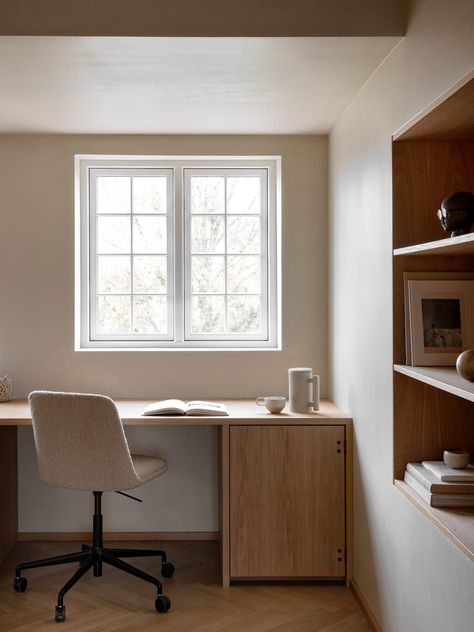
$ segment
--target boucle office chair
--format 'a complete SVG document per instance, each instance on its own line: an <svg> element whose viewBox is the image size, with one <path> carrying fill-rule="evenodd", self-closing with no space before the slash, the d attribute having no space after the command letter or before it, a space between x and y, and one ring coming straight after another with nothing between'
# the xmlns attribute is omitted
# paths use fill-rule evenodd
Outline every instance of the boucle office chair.
<svg viewBox="0 0 474 632"><path fill-rule="evenodd" d="M156 578L125 562L121 558L130 557L161 556L161 572L164 577L172 577L175 567L168 562L164 550L104 549L101 508L101 499L103 491L116 491L132 489L144 484L165 472L167 465L165 459L140 455L131 455L117 408L110 398L100 395L34 391L29 396L40 477L50 485L78 490L92 491L94 495L95 511L93 518L93 545L83 545L80 552L24 563L17 566L13 587L17 592L25 592L27 585L27 579L21 576L21 571L25 569L78 562L80 567L59 592L55 613L56 622L65 621L64 596L81 577L92 567L94 576L101 576L103 562L156 585L157 593L155 607L160 612L167 612L171 605L170 599L162 594L162 583Z"/></svg>

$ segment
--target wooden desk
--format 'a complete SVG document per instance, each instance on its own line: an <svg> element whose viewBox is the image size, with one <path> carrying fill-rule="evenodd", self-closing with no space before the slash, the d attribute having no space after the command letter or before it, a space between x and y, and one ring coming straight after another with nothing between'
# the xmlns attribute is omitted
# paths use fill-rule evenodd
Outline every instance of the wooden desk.
<svg viewBox="0 0 474 632"><path fill-rule="evenodd" d="M223 585L228 586L231 580L254 578L345 577L347 582L351 574L351 488L352 420L328 400L322 400L319 412L306 414L291 413L271 415L251 400L222 400L230 409L230 417L142 416L141 412L151 400L119 399L115 402L125 426L217 426L219 435L219 534L221 545L221 569ZM6 556L18 537L17 426L31 426L31 417L27 400L17 400L0 404L0 562ZM338 528L343 530L342 542L330 541Z"/></svg>

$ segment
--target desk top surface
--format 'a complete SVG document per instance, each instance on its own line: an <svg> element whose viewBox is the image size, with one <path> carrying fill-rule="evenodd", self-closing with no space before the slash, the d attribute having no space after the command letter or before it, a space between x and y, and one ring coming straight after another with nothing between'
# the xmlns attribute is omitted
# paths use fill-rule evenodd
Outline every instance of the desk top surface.
<svg viewBox="0 0 474 632"><path fill-rule="evenodd" d="M257 406L254 400L215 400L226 404L230 411L230 416L143 416L142 412L148 404L157 400L143 399L114 399L123 422L126 426L151 426L155 425L178 426L218 426L256 424L283 425L326 425L330 424L341 425L351 425L352 419L329 400L321 400L319 412L311 413L291 413L269 414L264 407ZM27 399L14 399L8 402L0 403L0 426L31 426L31 415Z"/></svg>

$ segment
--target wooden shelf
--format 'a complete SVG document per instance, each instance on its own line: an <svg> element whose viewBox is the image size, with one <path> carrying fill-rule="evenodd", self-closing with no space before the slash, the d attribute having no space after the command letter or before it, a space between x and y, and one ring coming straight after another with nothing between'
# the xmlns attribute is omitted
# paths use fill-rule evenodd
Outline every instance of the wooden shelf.
<svg viewBox="0 0 474 632"><path fill-rule="evenodd" d="M405 273L424 278L469 278L474 271L474 233L451 238L442 229L435 213L442 200L455 191L472 191L474 184L474 71L405 125L392 137L392 181L393 349L393 475L395 487L474 562L474 507L432 508L403 481L406 463L440 459L447 446L464 446L474 454L474 384L461 378L453 366L408 366L400 363L405 362Z"/></svg>
<svg viewBox="0 0 474 632"><path fill-rule="evenodd" d="M395 249L393 254L396 256L405 255L463 255L474 255L474 232L466 235L423 243Z"/></svg>
<svg viewBox="0 0 474 632"><path fill-rule="evenodd" d="M472 71L448 91L442 95L407 123L393 135L393 140L418 140L422 139L442 141L463 140L474 140L474 92L473 88L474 72Z"/></svg>
<svg viewBox="0 0 474 632"><path fill-rule="evenodd" d="M461 508L435 508L428 505L403 481L395 479L394 483L397 488L416 506L459 548L474 562L474 508L469 507Z"/></svg>
<svg viewBox="0 0 474 632"><path fill-rule="evenodd" d="M449 367L424 367L410 366L395 364L394 370L405 375L429 385L472 402L474 402L474 383L465 380L459 376L455 368Z"/></svg>

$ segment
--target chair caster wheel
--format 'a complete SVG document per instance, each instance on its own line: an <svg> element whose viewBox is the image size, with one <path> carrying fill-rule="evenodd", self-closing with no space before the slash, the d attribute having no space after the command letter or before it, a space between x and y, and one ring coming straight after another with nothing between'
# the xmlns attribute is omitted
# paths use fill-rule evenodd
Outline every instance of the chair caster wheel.
<svg viewBox="0 0 474 632"><path fill-rule="evenodd" d="M13 583L13 587L16 592L25 592L27 587L27 579L24 577L19 577L14 579Z"/></svg>
<svg viewBox="0 0 474 632"><path fill-rule="evenodd" d="M169 598L165 596L160 596L156 599L155 603L155 607L158 612L163 613L167 612L171 607L171 602Z"/></svg>
<svg viewBox="0 0 474 632"><path fill-rule="evenodd" d="M62 606L56 606L55 609L55 622L61 622L65 621L66 616L65 615L65 607L64 605Z"/></svg>
<svg viewBox="0 0 474 632"><path fill-rule="evenodd" d="M173 564L169 562L167 562L162 565L161 569L161 573L163 577L167 578L171 578L175 572L175 568Z"/></svg>

